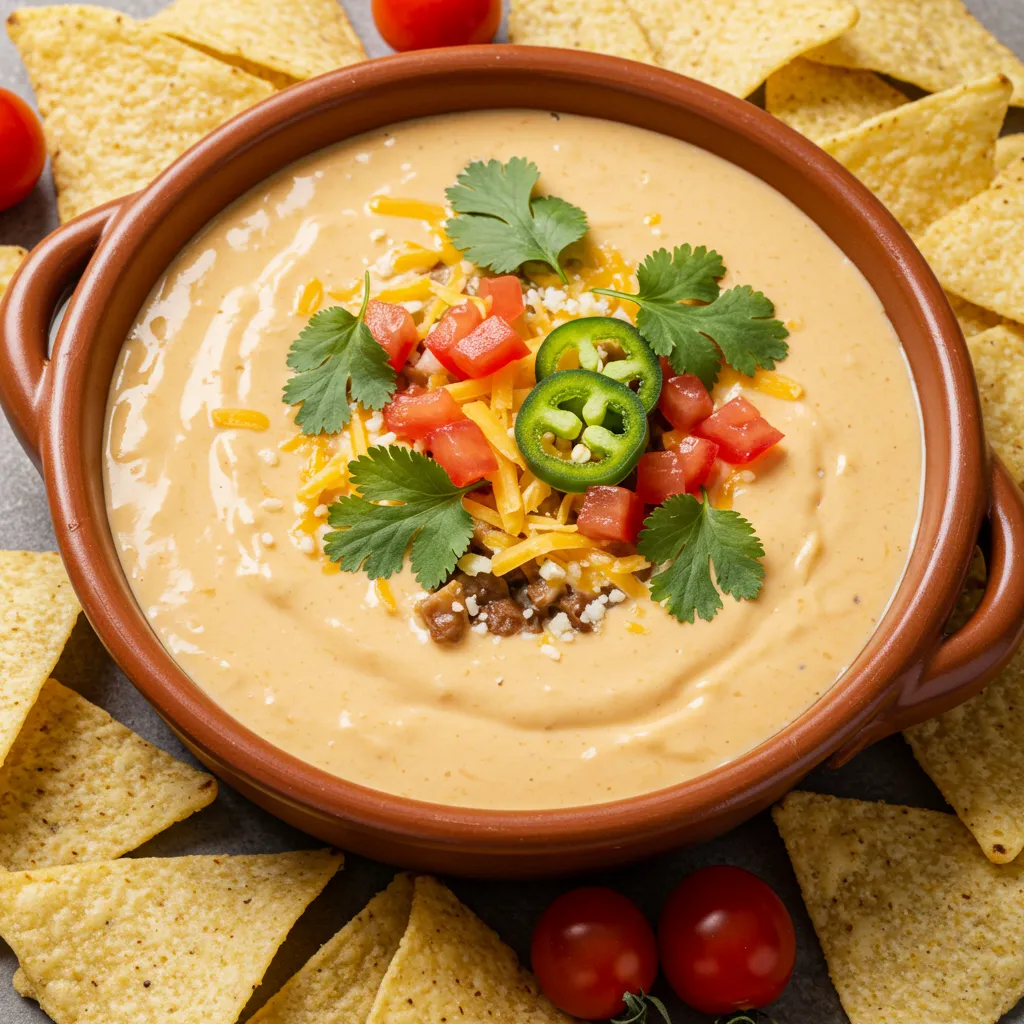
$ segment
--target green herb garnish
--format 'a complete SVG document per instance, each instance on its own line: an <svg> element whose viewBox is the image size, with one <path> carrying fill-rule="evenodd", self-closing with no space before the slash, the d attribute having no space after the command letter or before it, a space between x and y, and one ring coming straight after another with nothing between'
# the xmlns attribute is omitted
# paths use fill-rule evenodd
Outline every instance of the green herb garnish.
<svg viewBox="0 0 1024 1024"><path fill-rule="evenodd" d="M418 582L427 590L436 588L453 572L458 558L468 550L473 532L473 519L462 505L462 497L480 484L457 488L437 462L408 448L375 446L365 455L349 463L350 480L361 496L343 496L329 507L328 524L334 529L325 536L324 552L346 572L364 571L372 579L387 578L402 568L407 548L411 545L410 560ZM402 504L376 504L384 501Z"/></svg>
<svg viewBox="0 0 1024 1024"><path fill-rule="evenodd" d="M585 212L567 202L552 196L530 198L539 177L537 165L516 156L504 165L497 160L472 162L457 178L458 184L447 189L446 196L457 216L445 222L445 230L452 244L476 264L500 274L513 272L527 261L546 262L565 283L567 279L558 258L565 247L583 237L588 227Z"/></svg>
<svg viewBox="0 0 1024 1024"><path fill-rule="evenodd" d="M355 316L340 306L331 307L315 313L288 351L287 366L296 372L285 385L283 399L289 405L302 404L294 420L305 434L337 433L350 421L350 399L372 409L381 409L395 393L396 373L389 364L387 351L375 339L363 319L369 299L369 273L364 278L364 295L359 313Z"/></svg>
<svg viewBox="0 0 1024 1024"><path fill-rule="evenodd" d="M656 1009L667 1024L673 1024L663 1001L642 991L638 994L627 992L622 996L625 1006L622 1017L612 1019L608 1024L646 1024L649 1011L652 1006Z"/></svg>
<svg viewBox="0 0 1024 1024"><path fill-rule="evenodd" d="M671 254L664 247L649 255L637 270L639 293L631 294L603 288L593 289L597 293L638 303L637 327L656 354L667 357L677 373L695 373L710 390L718 377L721 360L749 377L760 367L771 369L788 354L787 329L774 316L773 302L747 285L720 292L719 279L726 273L721 255L711 249L677 246Z"/></svg>
<svg viewBox="0 0 1024 1024"><path fill-rule="evenodd" d="M665 604L668 611L681 622L693 623L695 614L709 622L723 606L720 592L744 600L755 600L761 589L765 572L760 560L764 555L764 549L751 524L735 511L719 510L711 506L706 490L702 490L702 501L689 494L674 495L647 516L637 547L640 554L656 565L668 565L651 578L652 599Z"/></svg>

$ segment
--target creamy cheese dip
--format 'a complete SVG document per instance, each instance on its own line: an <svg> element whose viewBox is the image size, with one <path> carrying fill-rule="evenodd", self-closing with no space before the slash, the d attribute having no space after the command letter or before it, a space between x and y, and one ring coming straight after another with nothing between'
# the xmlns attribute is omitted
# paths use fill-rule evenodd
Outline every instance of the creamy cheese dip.
<svg viewBox="0 0 1024 1024"><path fill-rule="evenodd" d="M318 153L262 183L209 224L180 254L151 293L122 351L111 387L106 429L105 482L110 522L125 572L141 607L164 645L198 685L244 724L279 747L338 776L389 792L449 804L495 808L549 808L601 802L667 787L727 762L781 729L833 685L870 637L905 570L918 513L923 448L916 399L897 338L869 284L824 233L790 202L747 173L696 147L627 125L543 112L505 111L446 116L395 125ZM321 557L293 536L296 465L278 446L295 436L294 412L281 401L287 348L307 321L297 302L310 278L343 288L398 241L430 242L427 224L372 215L366 202L380 193L443 202L444 190L471 159L507 158L525 155L541 168L541 188L586 210L595 241L612 244L634 265L659 245L702 244L719 250L729 270L724 286L747 282L768 295L791 330L791 353L780 369L806 389L799 402L745 392L786 439L735 493L733 506L755 526L765 548L765 588L756 602L733 601L711 622L682 625L648 600L610 608L599 631L567 643L525 635L500 639L471 632L454 650L431 644L411 610L419 589L406 572L391 581L399 611L388 612L363 574L325 573ZM261 410L271 423L264 431L215 428L210 413L225 407Z"/></svg>

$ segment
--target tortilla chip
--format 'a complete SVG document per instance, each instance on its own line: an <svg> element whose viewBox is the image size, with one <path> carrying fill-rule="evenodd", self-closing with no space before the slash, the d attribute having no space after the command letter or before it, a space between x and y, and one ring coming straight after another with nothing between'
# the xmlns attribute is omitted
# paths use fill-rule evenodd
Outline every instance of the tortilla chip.
<svg viewBox="0 0 1024 1024"><path fill-rule="evenodd" d="M30 982L22 969L19 967L15 971L12 977L12 985L16 992L24 998L35 1000L35 995Z"/></svg>
<svg viewBox="0 0 1024 1024"><path fill-rule="evenodd" d="M989 441L1016 480L1024 483L1024 327L1007 323L972 336L968 342L980 393L985 430Z"/></svg>
<svg viewBox="0 0 1024 1024"><path fill-rule="evenodd" d="M1005 116L1010 93L1010 82L995 74L987 78L918 100L877 116L855 128L818 141L820 145L865 183L883 202L910 233L916 235L945 214L987 188L994 177L994 147Z"/></svg>
<svg viewBox="0 0 1024 1024"><path fill-rule="evenodd" d="M1003 179L931 225L919 240L919 246L935 273L946 289L977 305L1015 321L1024 323L1024 182Z"/></svg>
<svg viewBox="0 0 1024 1024"><path fill-rule="evenodd" d="M367 59L366 53L339 0L225 0L177 0L146 22L149 28L170 35L210 55L270 82L277 88Z"/></svg>
<svg viewBox="0 0 1024 1024"><path fill-rule="evenodd" d="M341 857L328 850L253 856L200 856L158 859L123 859L0 875L0 933L18 957L32 993L56 1024L145 1024L173 1020L183 1024L233 1024L295 921L341 865Z"/></svg>
<svg viewBox="0 0 1024 1024"><path fill-rule="evenodd" d="M748 96L772 74L801 54L849 30L857 21L857 8L844 0L731 0L727 4L719 0L626 0L653 47L659 64L742 97Z"/></svg>
<svg viewBox="0 0 1024 1024"><path fill-rule="evenodd" d="M774 809L773 816L785 842L810 915L828 963L830 975L852 1024L992 1024L1024 994L1024 864L996 867L981 854L971 836L955 816L939 812L795 792Z"/></svg>
<svg viewBox="0 0 1024 1024"><path fill-rule="evenodd" d="M408 924L413 892L413 882L409 875L402 874L397 876L386 890L378 895L347 925L322 947L247 1024L365 1024L380 985L397 949Z"/></svg>
<svg viewBox="0 0 1024 1024"><path fill-rule="evenodd" d="M958 320L965 337L970 338L1004 322L999 315L967 301L951 293L947 293L947 298Z"/></svg>
<svg viewBox="0 0 1024 1024"><path fill-rule="evenodd" d="M908 730L904 734L917 759L993 863L1004 864L1014 860L1024 847L1024 651L1019 651L1005 669L981 694L938 718Z"/></svg>
<svg viewBox="0 0 1024 1024"><path fill-rule="evenodd" d="M4 245L0 247L0 298L3 294L27 253L23 247Z"/></svg>
<svg viewBox="0 0 1024 1024"><path fill-rule="evenodd" d="M52 679L46 682L0 770L0 865L10 871L117 858L213 801L217 792L215 779L180 762L150 744L73 691Z"/></svg>
<svg viewBox="0 0 1024 1024"><path fill-rule="evenodd" d="M571 1019L553 1006L541 993L532 975L519 965L516 955L509 947L437 880L420 876L416 881L408 927L377 994L367 1024L496 1024L573 1024Z"/></svg>
<svg viewBox="0 0 1024 1024"><path fill-rule="evenodd" d="M830 67L798 58L769 77L766 84L766 110L801 133L814 140L853 128L869 119L906 103L908 97L871 72Z"/></svg>
<svg viewBox="0 0 1024 1024"><path fill-rule="evenodd" d="M993 182L993 186L998 186L1024 182L1024 156L1006 164L997 174Z"/></svg>
<svg viewBox="0 0 1024 1024"><path fill-rule="evenodd" d="M1020 158L1024 157L1024 132L1002 136L997 140L995 162L997 173L1003 171L1007 166Z"/></svg>
<svg viewBox="0 0 1024 1024"><path fill-rule="evenodd" d="M625 0L593 0L589 3L566 3L562 0L510 0L508 29L510 43L558 47L603 53L654 64L654 52Z"/></svg>
<svg viewBox="0 0 1024 1024"><path fill-rule="evenodd" d="M58 210L62 221L145 186L174 159L219 124L274 92L269 84L106 8L78 5L18 9L7 18L8 32L23 58L39 105L58 194Z"/></svg>
<svg viewBox="0 0 1024 1024"><path fill-rule="evenodd" d="M930 92L937 92L997 72L1004 74L1014 83L1013 105L1024 106L1024 65L1009 48L1003 45L974 18L960 0L856 0L861 16L855 27L845 35L808 55L814 60L838 66L873 70L916 85Z"/></svg>
<svg viewBox="0 0 1024 1024"><path fill-rule="evenodd" d="M40 692L56 664L81 610L59 557L55 552L0 551L0 765L2 765Z"/></svg>

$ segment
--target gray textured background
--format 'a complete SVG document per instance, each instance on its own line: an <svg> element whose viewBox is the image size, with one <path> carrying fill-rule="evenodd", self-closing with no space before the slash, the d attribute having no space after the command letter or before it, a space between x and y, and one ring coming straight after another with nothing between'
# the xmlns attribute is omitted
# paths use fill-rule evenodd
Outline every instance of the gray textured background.
<svg viewBox="0 0 1024 1024"><path fill-rule="evenodd" d="M697 866L726 862L753 869L777 889L793 915L798 935L798 959L793 981L772 1011L780 1024L801 1024L812 1019L825 1024L845 1021L780 840L768 816L763 815L717 841L646 863L642 869L623 869L597 876L597 882L614 886L637 900L653 922L672 885ZM274 852L318 844L275 820L223 785L216 804L170 829L137 851L139 856L172 856L190 853ZM249 1010L261 1005L306 958L392 877L390 868L351 855L345 867L299 923L277 957ZM55 675L64 683L74 687L155 744L186 760L191 760L157 716L111 662L84 621L78 627ZM872 748L841 771L817 770L808 781L807 787L834 794L946 809L942 798L914 761L902 740L895 737ZM55 547L42 483L0 416L0 548L44 550ZM500 883L455 880L454 890L525 957L533 921L549 900L574 882ZM28 200L0 217L0 242L30 247L58 224L48 173ZM1009 46L1024 55L1024 0L967 0L968 6ZM22 1000L9 985L17 961L0 940L0 1024L38 1024L48 1019L33 1003ZM4 33L0 39L0 84L31 99L31 91L14 48ZM370 0L344 0L348 11L371 56L388 52L369 19ZM148 16L164 5L162 0L124 0L115 5L135 16ZM707 1019L678 1005L660 982L655 991L666 999L677 1023ZM0 15L5 16L21 3L0 0ZM1024 1002L1005 1019L1024 1022Z"/></svg>

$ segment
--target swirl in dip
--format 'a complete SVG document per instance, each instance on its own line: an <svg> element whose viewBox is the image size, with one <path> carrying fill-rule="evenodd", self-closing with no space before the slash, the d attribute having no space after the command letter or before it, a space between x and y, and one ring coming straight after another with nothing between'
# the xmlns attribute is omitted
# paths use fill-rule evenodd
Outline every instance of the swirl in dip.
<svg viewBox="0 0 1024 1024"><path fill-rule="evenodd" d="M184 248L149 296L122 350L108 402L104 481L113 535L134 594L163 644L194 681L249 728L296 756L356 783L437 803L494 808L566 807L622 798L679 783L737 757L788 724L839 679L872 634L903 574L918 516L923 447L916 398L899 343L877 297L851 262L800 210L756 178L699 148L631 126L545 112L505 111L444 116L401 124L326 149L276 175L224 211ZM610 544L564 550L529 564L522 587L539 578L587 598L575 606L589 631L566 630L580 615L545 615L515 635L499 636L467 612L456 643L434 643L410 564L381 587L361 572L340 572L322 553L325 507L346 488L341 477L319 490L309 480L389 436L380 414L357 411L341 434L313 439L297 433L294 408L282 403L288 349L316 309L339 303L356 313L367 267L373 294L405 302L422 334L438 311L430 282L473 290L477 269L454 259L424 267L394 257L439 246L437 206L468 162L518 156L538 164L542 189L587 211L589 235L563 255L569 286L549 272L525 270L526 314L516 329L528 341L579 315L635 314L636 305L591 295L594 284L635 292L630 273L652 250L688 243L716 249L728 267L722 288L748 283L769 297L789 331L789 355L777 372L747 378L726 369L711 393L716 407L744 396L785 438L744 468L718 465L707 483L711 506L734 509L753 525L764 548L764 585L755 601L729 597L713 620L682 623L648 597L643 571L609 583L610 557L637 557ZM430 360L407 373L430 388L445 383ZM533 513L558 517L551 499ZM412 197L428 206L379 201ZM543 531L524 525L520 540Z"/></svg>

